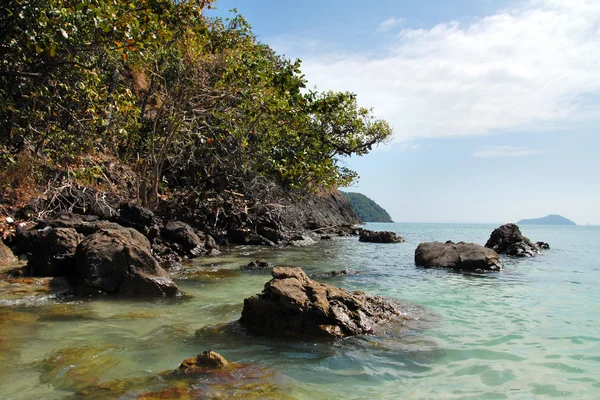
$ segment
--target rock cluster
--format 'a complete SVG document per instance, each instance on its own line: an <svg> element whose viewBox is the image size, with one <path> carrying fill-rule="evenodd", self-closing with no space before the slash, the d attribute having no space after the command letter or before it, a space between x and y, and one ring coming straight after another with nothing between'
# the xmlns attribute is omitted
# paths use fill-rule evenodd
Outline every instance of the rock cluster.
<svg viewBox="0 0 600 400"><path fill-rule="evenodd" d="M382 330L386 324L401 323L405 315L396 302L380 297L368 295L361 291L352 292L311 280L301 268L287 267L275 267L272 272L273 279L266 283L262 293L245 299L240 323L254 331L265 334L336 337L355 335L376 334Z"/></svg>
<svg viewBox="0 0 600 400"><path fill-rule="evenodd" d="M174 283L158 262L177 263L183 257L193 258L202 255L213 255L218 253L218 246L212 238L179 221L170 221L163 225L150 210L126 203L122 208L118 219L119 223L101 220L96 216L90 216L65 213L31 226L19 228L11 243L17 254L27 256L28 275L51 277L63 276L70 277L76 286L77 293L111 293L128 296L177 296L181 294Z"/></svg>
<svg viewBox="0 0 600 400"><path fill-rule="evenodd" d="M415 265L430 268L448 268L466 271L478 272L489 271L499 271L503 268L498 255L495 251L473 243L463 243L465 242L454 243L449 241L445 243L435 242L421 243L415 251Z"/></svg>
<svg viewBox="0 0 600 400"><path fill-rule="evenodd" d="M378 232L374 231L366 230L362 229L360 232L359 242L384 243L396 243L405 242L405 239L393 232L385 231Z"/></svg>
<svg viewBox="0 0 600 400"><path fill-rule="evenodd" d="M498 253L518 257L531 257L540 253L540 246L535 244L522 234L519 228L516 224L510 223L501 226L493 231L489 239L485 245L485 247L492 249Z"/></svg>

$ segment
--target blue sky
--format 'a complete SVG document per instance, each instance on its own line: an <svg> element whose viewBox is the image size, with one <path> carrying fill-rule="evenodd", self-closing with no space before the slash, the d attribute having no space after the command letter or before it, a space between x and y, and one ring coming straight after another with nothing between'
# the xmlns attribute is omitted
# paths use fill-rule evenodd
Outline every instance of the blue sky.
<svg viewBox="0 0 600 400"><path fill-rule="evenodd" d="M224 15L234 7L249 20L259 38L289 58L300 58L310 86L322 90L347 90L357 93L360 104L374 109L376 115L389 121L394 129L394 140L364 157L352 157L345 162L362 177L350 190L361 192L377 201L399 222L508 222L556 213L582 224L600 224L600 159L598 155L600 116L600 2L593 0L541 0L519 1L464 0L380 1L304 1L218 0L216 13Z"/></svg>

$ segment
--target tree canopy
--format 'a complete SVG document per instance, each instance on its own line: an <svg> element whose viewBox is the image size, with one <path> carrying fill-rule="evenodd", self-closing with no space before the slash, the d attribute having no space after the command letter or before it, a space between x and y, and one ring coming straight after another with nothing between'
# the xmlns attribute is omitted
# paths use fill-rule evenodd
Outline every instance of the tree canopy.
<svg viewBox="0 0 600 400"><path fill-rule="evenodd" d="M236 13L225 19L205 16L213 1L135 0L8 0L0 9L0 164L7 171L23 153L55 168L80 168L82 159L97 154L113 157L135 169L139 177L139 200L149 206L156 205L160 191L185 190L199 193L208 188L231 186L248 176L263 175L287 187L307 189L350 184L357 175L342 165L345 157L365 154L392 134L387 122L374 118L372 110L360 107L354 94L345 92L316 92L308 89L299 60L288 60L257 40L246 20ZM87 166L86 172L90 180L103 171Z"/></svg>
<svg viewBox="0 0 600 400"><path fill-rule="evenodd" d="M348 192L343 192L343 193L352 205L357 214L363 222L393 222L387 211L370 198L360 193Z"/></svg>

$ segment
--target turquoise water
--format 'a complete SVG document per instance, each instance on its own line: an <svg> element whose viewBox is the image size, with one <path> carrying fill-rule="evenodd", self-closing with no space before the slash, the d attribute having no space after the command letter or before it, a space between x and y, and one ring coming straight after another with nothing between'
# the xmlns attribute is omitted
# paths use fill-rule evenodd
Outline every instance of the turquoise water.
<svg viewBox="0 0 600 400"><path fill-rule="evenodd" d="M182 360L211 348L230 360L266 369L265 379L277 388L271 396L303 399L360 398L468 399L600 398L600 296L599 227L523 227L522 232L532 240L549 242L552 249L533 259L504 259L505 271L476 276L414 267L414 250L421 241L463 240L484 244L496 225L424 224L368 224L368 229L397 231L408 240L402 244L360 244L356 238L341 238L304 248L280 249L239 248L218 257L194 261L185 273L177 275L179 287L189 296L185 300L131 301L102 300L77 301L46 294L13 294L14 287L0 287L0 397L4 399L64 399L88 384L110 383L119 378L149 377L163 371L176 369ZM269 272L239 272L238 266L257 258L303 267L315 279L349 289L357 289L410 302L426 308L425 324L398 337L368 337L319 342L254 337L233 326L222 326L239 318L244 298L261 291ZM346 268L358 273L334 278L318 277L321 272ZM250 385L247 392L225 388L220 396L245 399L253 389ZM136 398L141 392L130 392L121 398Z"/></svg>

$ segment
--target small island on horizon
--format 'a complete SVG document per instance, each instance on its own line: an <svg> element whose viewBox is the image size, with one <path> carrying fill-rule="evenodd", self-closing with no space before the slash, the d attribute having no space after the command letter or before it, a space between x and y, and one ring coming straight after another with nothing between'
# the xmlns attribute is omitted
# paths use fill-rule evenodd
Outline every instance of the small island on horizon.
<svg viewBox="0 0 600 400"><path fill-rule="evenodd" d="M349 192L342 192L344 196L348 199L357 214L363 222L380 222L391 223L393 222L388 212L374 201L361 193Z"/></svg>
<svg viewBox="0 0 600 400"><path fill-rule="evenodd" d="M564 217L556 214L552 214L541 218L531 219L524 219L517 222L517 225L566 225L575 226L576 224L575 222Z"/></svg>

